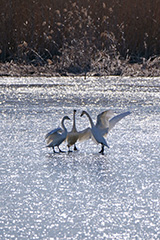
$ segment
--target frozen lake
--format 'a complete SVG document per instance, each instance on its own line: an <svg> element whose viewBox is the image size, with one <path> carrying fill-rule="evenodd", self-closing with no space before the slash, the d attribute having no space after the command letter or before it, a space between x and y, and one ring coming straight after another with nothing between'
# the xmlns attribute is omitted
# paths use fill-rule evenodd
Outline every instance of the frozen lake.
<svg viewBox="0 0 160 240"><path fill-rule="evenodd" d="M74 239L83 240L89 239L118 240L160 239L159 204L160 174L160 78L136 78L104 77L83 79L79 77L75 78L16 78L0 77L0 84L0 184L0 239L5 240L18 239L53 239L70 240ZM132 114L124 118L112 129L107 138L109 149L105 148L104 156L99 154L100 146L95 145L91 140L77 144L79 152L54 154L51 149L46 148L44 136L49 131L58 127L63 116L68 115L72 120L73 109L77 110L76 120L78 131L89 126L88 118L80 116L82 110L87 110L95 122L97 114L110 108L117 114L130 110ZM68 131L72 126L72 121L65 121ZM62 143L61 148L67 150L66 144Z"/></svg>

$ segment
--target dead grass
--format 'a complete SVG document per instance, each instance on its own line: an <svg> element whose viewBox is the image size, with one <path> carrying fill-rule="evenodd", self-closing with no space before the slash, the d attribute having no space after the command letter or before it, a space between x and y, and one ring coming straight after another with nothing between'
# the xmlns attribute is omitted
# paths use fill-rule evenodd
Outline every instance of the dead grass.
<svg viewBox="0 0 160 240"><path fill-rule="evenodd" d="M160 33L159 29L160 23L160 0L137 0L131 1L125 0L121 1L117 0L100 0L96 1L88 0L74 1L54 0L36 1L30 0L26 1L22 0L1 0L0 31L0 61L4 62L13 60L17 64L28 64L39 67L47 66L57 72L65 72L81 74L88 72L100 72L114 74L122 74L128 67L128 73L133 63L137 64L138 72L148 69L149 72L157 64L159 67L160 43ZM155 64L155 58L158 63Z"/></svg>

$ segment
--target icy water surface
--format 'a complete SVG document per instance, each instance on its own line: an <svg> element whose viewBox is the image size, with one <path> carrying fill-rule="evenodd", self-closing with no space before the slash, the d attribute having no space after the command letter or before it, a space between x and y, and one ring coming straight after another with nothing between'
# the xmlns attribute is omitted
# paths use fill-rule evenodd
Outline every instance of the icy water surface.
<svg viewBox="0 0 160 240"><path fill-rule="evenodd" d="M0 78L0 172L1 183L0 194L0 239L5 240L18 239L65 239L69 240L73 239L84 240L89 239L124 240L133 239L137 240L142 239L160 239L159 224L159 203L160 135L160 78L121 78L117 77L99 78L89 78L85 79L78 78ZM100 146L95 145L91 140L77 144L79 152L54 154L51 149L45 147L44 137L47 132L58 126L63 116L67 115L72 118L73 109L77 109L77 129L81 130L89 125L88 118L80 116L82 110L87 110L95 122L97 114L109 108L113 109L116 114L129 110L133 113L121 120L108 135L107 139L110 149L105 149L105 155L99 155ZM66 125L69 131L72 125L72 121L67 121ZM67 150L65 142L60 148Z"/></svg>

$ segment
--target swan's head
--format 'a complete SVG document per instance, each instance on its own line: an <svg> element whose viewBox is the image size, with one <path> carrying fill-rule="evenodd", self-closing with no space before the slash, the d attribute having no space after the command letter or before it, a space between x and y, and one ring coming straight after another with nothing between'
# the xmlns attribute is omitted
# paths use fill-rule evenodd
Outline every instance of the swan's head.
<svg viewBox="0 0 160 240"><path fill-rule="evenodd" d="M65 120L72 120L67 116L66 116L62 119Z"/></svg>
<svg viewBox="0 0 160 240"><path fill-rule="evenodd" d="M86 112L84 111L83 110L80 116L82 117Z"/></svg>

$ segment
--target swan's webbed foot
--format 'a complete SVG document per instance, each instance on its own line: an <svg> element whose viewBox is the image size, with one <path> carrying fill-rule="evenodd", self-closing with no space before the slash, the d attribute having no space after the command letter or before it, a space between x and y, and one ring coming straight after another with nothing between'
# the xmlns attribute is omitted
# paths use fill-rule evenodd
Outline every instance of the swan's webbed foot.
<svg viewBox="0 0 160 240"><path fill-rule="evenodd" d="M75 144L74 145L74 151L77 151L78 150Z"/></svg>
<svg viewBox="0 0 160 240"><path fill-rule="evenodd" d="M59 150L60 153L65 153L65 151Z"/></svg>
<svg viewBox="0 0 160 240"><path fill-rule="evenodd" d="M102 150L98 152L101 153L103 155L104 155L104 151L103 152Z"/></svg>
<svg viewBox="0 0 160 240"><path fill-rule="evenodd" d="M73 152L73 151L69 149L68 152L69 153Z"/></svg>
<svg viewBox="0 0 160 240"><path fill-rule="evenodd" d="M65 153L65 151L63 151L58 147L60 153Z"/></svg>
<svg viewBox="0 0 160 240"><path fill-rule="evenodd" d="M53 151L53 153L57 153L54 148L55 147L52 147Z"/></svg>
<svg viewBox="0 0 160 240"><path fill-rule="evenodd" d="M68 153L71 153L72 151L71 149L70 151L70 146L68 145L67 144L68 148Z"/></svg>

